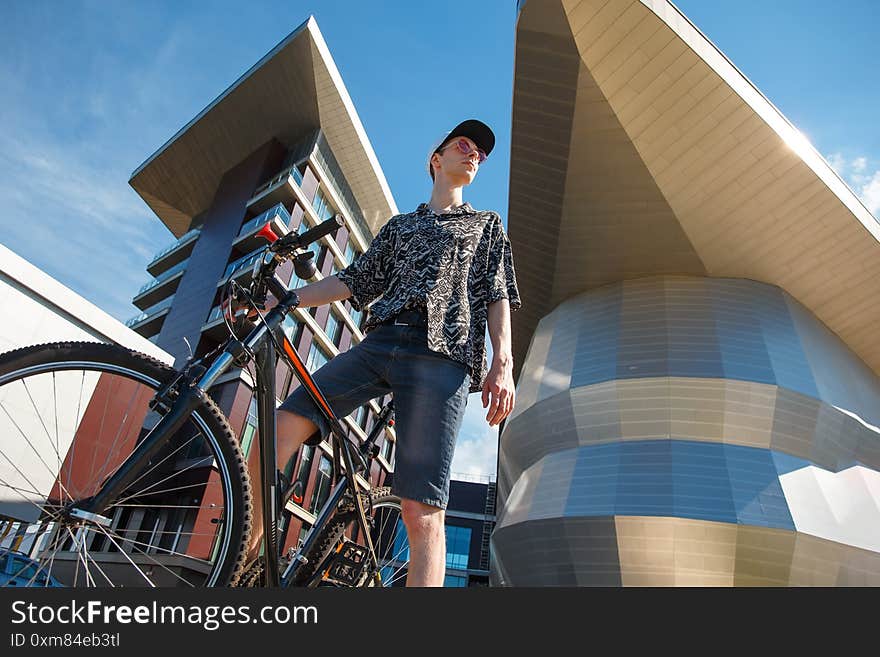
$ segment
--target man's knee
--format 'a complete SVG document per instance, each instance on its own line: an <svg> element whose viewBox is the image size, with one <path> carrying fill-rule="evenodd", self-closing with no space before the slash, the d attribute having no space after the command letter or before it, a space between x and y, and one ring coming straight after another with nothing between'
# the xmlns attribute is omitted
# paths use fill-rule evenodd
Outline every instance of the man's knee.
<svg viewBox="0 0 880 657"><path fill-rule="evenodd" d="M444 524L445 516L445 511L438 507L425 504L414 500L406 499L401 499L401 514L408 533L413 534L420 534L441 531Z"/></svg>

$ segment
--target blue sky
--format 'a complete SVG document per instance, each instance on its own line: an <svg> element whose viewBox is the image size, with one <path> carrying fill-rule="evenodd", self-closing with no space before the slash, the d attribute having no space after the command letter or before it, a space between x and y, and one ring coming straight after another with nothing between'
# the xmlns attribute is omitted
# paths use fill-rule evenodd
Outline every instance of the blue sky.
<svg viewBox="0 0 880 657"><path fill-rule="evenodd" d="M155 252L172 241L170 234L126 183L132 171L239 76L311 14L315 16L380 161L399 208L407 211L430 196L430 182L422 166L431 143L462 118L478 117L494 127L499 144L465 198L478 207L497 209L506 217L516 2L496 0L370 3L350 1L292 2L126 2L5 0L0 13L0 242L122 321L138 312L129 301L148 277L144 268ZM880 132L876 120L880 93L876 31L880 10L877 0L855 0L837 3L814 0L682 0L676 4L811 141L876 215L880 214ZM478 395L471 395L453 470L494 473L496 432L486 426Z"/></svg>

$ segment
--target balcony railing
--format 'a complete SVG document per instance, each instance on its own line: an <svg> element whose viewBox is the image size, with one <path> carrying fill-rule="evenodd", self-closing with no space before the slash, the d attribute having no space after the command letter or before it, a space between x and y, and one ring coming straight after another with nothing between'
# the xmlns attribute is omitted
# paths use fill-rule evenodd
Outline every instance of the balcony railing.
<svg viewBox="0 0 880 657"><path fill-rule="evenodd" d="M253 197L255 197L267 189L278 183L286 180L287 178L292 176L298 185L302 185L303 180L302 175L295 166L290 167L290 168L283 170L261 185L254 192Z"/></svg>
<svg viewBox="0 0 880 657"><path fill-rule="evenodd" d="M249 269L253 264L263 253L264 249L262 248L254 252L232 262L228 265L223 275L223 279L225 279L241 270Z"/></svg>
<svg viewBox="0 0 880 657"><path fill-rule="evenodd" d="M171 307L174 297L173 295L146 309L142 312L126 321L125 325L130 328L146 319L163 311Z"/></svg>
<svg viewBox="0 0 880 657"><path fill-rule="evenodd" d="M213 307L205 323L206 324L210 324L222 318L222 307L219 305Z"/></svg>
<svg viewBox="0 0 880 657"><path fill-rule="evenodd" d="M160 284L186 269L188 263L188 259L172 267L161 274L159 276L148 282L141 288L136 296L140 296L152 288Z"/></svg>
<svg viewBox="0 0 880 657"><path fill-rule="evenodd" d="M183 235L177 240L157 253L148 266L149 267L153 265L165 256L184 244L190 241L195 237L199 235L201 231L201 227L197 227L189 231Z"/></svg>
<svg viewBox="0 0 880 657"><path fill-rule="evenodd" d="M277 215L286 227L290 225L291 218L283 204L280 203L275 206L265 211L253 219L243 225L239 233L240 237L248 234L265 224L272 221Z"/></svg>

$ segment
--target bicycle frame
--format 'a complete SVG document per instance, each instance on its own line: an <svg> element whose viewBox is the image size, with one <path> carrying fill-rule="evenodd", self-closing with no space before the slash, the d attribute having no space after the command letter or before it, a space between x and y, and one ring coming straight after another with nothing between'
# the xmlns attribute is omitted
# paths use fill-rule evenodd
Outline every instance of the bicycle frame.
<svg viewBox="0 0 880 657"><path fill-rule="evenodd" d="M68 510L71 516L101 523L110 521L102 514L109 504L133 482L147 465L149 461L186 421L216 381L244 355L256 355L256 390L260 452L260 481L265 548L265 572L267 585L286 587L291 583L320 530L325 525L347 488L351 490L360 531L364 537L372 563L376 584L381 583L377 560L355 475L367 469L370 452L391 411L390 405L384 409L368 438L354 454L359 458L356 466L350 443L341 423L316 385L301 358L283 332L277 330L294 305L296 296L288 291L284 283L274 273L267 281L269 289L279 302L243 340L230 339L222 352L196 381L181 377L186 385L177 387L179 394L163 417L108 480L97 494ZM315 523L283 574L279 573L277 522L278 514L278 492L276 448L275 375L277 360L276 346L272 336L280 340L281 354L329 423L335 454L341 454L344 473L321 509ZM186 371L199 367L201 363L197 362ZM337 459L334 468L340 467Z"/></svg>

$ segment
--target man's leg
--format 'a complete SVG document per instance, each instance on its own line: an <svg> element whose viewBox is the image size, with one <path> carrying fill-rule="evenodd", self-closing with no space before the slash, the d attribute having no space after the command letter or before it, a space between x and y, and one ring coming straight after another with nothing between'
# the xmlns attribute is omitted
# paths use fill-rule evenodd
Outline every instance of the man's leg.
<svg viewBox="0 0 880 657"><path fill-rule="evenodd" d="M445 511L438 507L407 499L402 499L402 514L410 547L410 560L407 577L407 587L443 587L445 571L445 532L444 527Z"/></svg>
<svg viewBox="0 0 880 657"><path fill-rule="evenodd" d="M277 463L282 470L303 444L318 428L313 421L298 414L278 409L276 419ZM262 499L262 492L259 486L253 485L253 527L247 560L249 562L259 556L260 546L263 536ZM249 464L252 472L259 472L259 448L252 448L249 460Z"/></svg>

